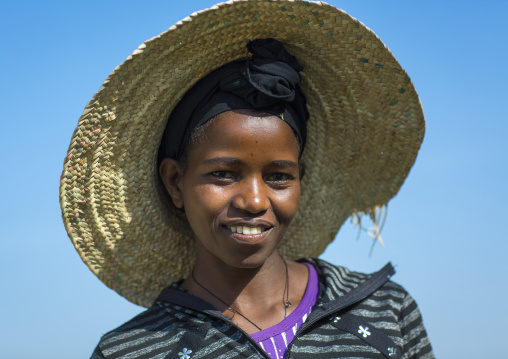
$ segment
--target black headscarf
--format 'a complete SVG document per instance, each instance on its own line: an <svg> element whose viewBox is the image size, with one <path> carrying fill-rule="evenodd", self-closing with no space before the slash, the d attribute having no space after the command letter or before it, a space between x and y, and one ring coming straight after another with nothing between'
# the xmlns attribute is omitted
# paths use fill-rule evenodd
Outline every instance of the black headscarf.
<svg viewBox="0 0 508 359"><path fill-rule="evenodd" d="M228 111L238 109L257 109L277 116L290 125L299 140L301 155L306 141L306 122L309 116L306 106L306 99L300 88L301 75L298 73L304 69L298 63L295 57L288 53L282 43L274 39L257 39L250 41L247 45L248 50L252 53L252 59L231 62L217 69L199 81L189 90L171 113L163 136L159 153L159 159L167 157L175 159L180 158L193 130L219 114Z"/></svg>

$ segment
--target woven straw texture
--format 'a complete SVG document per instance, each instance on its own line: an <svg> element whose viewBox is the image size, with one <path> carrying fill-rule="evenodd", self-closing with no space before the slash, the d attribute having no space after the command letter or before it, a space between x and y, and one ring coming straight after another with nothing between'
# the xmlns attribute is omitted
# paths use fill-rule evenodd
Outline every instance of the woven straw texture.
<svg viewBox="0 0 508 359"><path fill-rule="evenodd" d="M190 274L194 257L192 233L184 216L168 203L157 175L156 156L167 118L184 93L199 79L223 64L249 56L245 46L249 39L270 37L280 40L304 67L302 87L307 97L310 114L307 146L302 157L307 169L302 184L302 196L299 211L280 246L281 255L291 259L319 255L333 239L343 222L353 214L372 213L391 199L398 191L414 162L424 135L424 118L419 98L408 76L378 37L368 28L342 11L321 2L260 0L256 1L231 1L191 15L158 36L147 41L113 71L86 107L74 132L65 161L60 186L60 202L67 233L83 261L102 282L132 302L148 308L163 287Z"/></svg>

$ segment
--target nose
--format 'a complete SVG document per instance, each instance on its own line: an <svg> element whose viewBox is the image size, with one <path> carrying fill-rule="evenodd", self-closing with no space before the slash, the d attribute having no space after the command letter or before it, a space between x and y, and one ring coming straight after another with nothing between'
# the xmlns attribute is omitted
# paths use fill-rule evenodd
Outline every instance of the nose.
<svg viewBox="0 0 508 359"><path fill-rule="evenodd" d="M269 190L264 182L262 178L249 177L241 180L237 188L238 191L233 199L233 206L238 209L246 211L253 214L259 213L265 211L270 207Z"/></svg>

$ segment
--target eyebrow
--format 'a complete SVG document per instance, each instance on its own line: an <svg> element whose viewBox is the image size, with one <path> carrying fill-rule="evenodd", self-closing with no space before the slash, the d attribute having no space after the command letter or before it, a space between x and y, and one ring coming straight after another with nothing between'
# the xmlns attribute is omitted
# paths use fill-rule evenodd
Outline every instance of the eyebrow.
<svg viewBox="0 0 508 359"><path fill-rule="evenodd" d="M297 169L298 168L298 164L292 161L280 160L275 160L270 164L278 167L287 168Z"/></svg>
<svg viewBox="0 0 508 359"><path fill-rule="evenodd" d="M245 164L242 160L232 157L218 157L216 158L208 159L203 162L208 165L235 165ZM275 160L270 163L270 166L285 168L291 168L298 169L298 164L292 161L282 160Z"/></svg>
<svg viewBox="0 0 508 359"><path fill-rule="evenodd" d="M243 161L233 157L215 157L217 158L213 158L205 160L205 164L210 165L229 164L243 164Z"/></svg>

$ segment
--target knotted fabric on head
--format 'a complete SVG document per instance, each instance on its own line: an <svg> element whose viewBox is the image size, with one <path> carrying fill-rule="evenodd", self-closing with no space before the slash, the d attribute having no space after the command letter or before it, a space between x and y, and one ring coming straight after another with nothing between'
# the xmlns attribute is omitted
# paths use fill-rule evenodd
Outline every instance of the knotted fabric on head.
<svg viewBox="0 0 508 359"><path fill-rule="evenodd" d="M248 50L253 54L251 59L232 62L217 69L199 81L189 90L171 113L163 136L159 153L159 159L168 157L179 160L181 156L193 130L223 112L238 109L255 109L272 114L280 118L291 126L300 144L300 156L305 145L306 139L306 125L309 115L306 105L306 99L300 87L301 75L298 73L304 69L298 63L295 57L288 53L282 43L274 39L258 39L250 41L247 45Z"/></svg>

